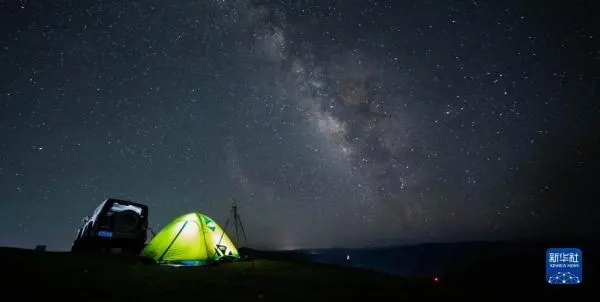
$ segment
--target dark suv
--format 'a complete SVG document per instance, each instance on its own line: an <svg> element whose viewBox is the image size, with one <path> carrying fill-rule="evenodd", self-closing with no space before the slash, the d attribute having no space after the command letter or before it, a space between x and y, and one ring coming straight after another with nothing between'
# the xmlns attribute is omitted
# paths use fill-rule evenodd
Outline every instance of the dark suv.
<svg viewBox="0 0 600 302"><path fill-rule="evenodd" d="M98 206L91 217L85 217L83 226L78 230L76 239L73 241L72 252L85 251L105 251L115 249L119 249L123 253L133 254L137 255L143 248L147 238L148 216L148 206L130 201L114 199L107 199Z"/></svg>

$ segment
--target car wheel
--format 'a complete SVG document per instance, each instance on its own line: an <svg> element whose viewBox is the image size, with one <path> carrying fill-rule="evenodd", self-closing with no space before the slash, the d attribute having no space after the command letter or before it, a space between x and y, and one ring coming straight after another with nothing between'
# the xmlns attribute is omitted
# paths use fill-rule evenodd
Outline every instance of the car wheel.
<svg viewBox="0 0 600 302"><path fill-rule="evenodd" d="M141 245L136 244L132 244L123 248L123 253L127 255L128 256L137 256L141 253L142 247L139 246Z"/></svg>

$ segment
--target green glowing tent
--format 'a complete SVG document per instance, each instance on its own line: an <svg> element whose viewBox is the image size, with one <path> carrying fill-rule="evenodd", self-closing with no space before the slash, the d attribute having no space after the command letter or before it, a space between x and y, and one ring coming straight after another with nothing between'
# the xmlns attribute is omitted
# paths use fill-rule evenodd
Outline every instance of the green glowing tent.
<svg viewBox="0 0 600 302"><path fill-rule="evenodd" d="M239 254L236 248L227 235L217 223L209 217L203 214L194 212L183 215L173 220L157 233L141 252L141 257L153 259L156 263L194 266L201 265L225 259L232 259L239 258Z"/></svg>

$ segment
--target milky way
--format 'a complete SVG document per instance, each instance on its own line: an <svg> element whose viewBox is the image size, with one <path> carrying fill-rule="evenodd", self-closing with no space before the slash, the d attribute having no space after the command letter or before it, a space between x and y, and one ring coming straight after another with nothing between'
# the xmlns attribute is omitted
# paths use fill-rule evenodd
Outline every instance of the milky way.
<svg viewBox="0 0 600 302"><path fill-rule="evenodd" d="M421 4L363 1L287 2L237 0L233 1L110 2L5 5L0 41L2 60L9 63L0 76L2 109L0 173L1 245L30 246L40 242L56 248L68 248L80 220L106 197L131 199L151 205L151 223L158 228L179 214L197 209L224 223L233 199L239 200L243 221L249 233L249 245L272 248L356 246L435 241L504 238L534 235L554 221L564 205L546 200L556 184L554 177L544 178L546 163L559 158L549 154L547 145L558 141L577 151L598 114L591 68L583 63L599 59L583 5L538 10L513 0L501 5L472 2L451 5L437 1ZM569 26L547 25L549 19Z"/></svg>

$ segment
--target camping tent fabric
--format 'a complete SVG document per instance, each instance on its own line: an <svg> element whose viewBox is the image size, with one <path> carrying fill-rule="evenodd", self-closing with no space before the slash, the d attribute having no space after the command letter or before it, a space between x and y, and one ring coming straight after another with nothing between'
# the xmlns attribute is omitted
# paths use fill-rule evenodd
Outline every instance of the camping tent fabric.
<svg viewBox="0 0 600 302"><path fill-rule="evenodd" d="M168 224L160 231L156 235L146 246L142 251L141 256L146 258L150 258L159 263L169 263L187 265L201 265L220 260L225 257L228 258L239 258L239 254L236 248L230 239L220 226L211 218L201 213L188 213L175 219Z"/></svg>

